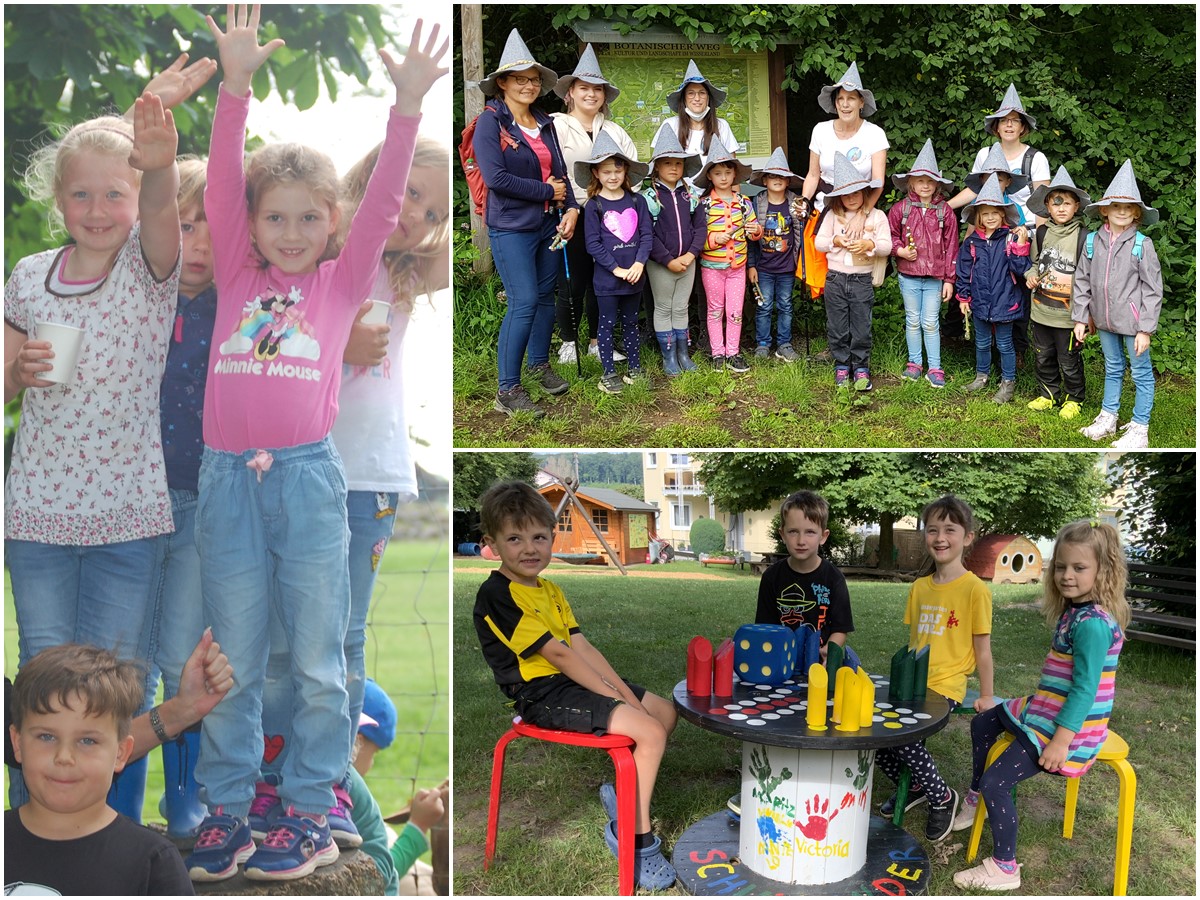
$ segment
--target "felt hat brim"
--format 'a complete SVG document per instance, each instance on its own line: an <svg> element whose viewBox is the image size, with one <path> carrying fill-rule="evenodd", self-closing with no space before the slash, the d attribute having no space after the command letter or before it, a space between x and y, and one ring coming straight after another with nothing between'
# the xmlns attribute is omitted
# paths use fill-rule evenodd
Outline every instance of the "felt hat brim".
<svg viewBox="0 0 1200 900"><path fill-rule="evenodd" d="M648 164L649 171L653 172L657 161L665 159L678 159L684 161L683 178L693 178L700 172L702 165L700 158L697 154L684 152L666 151L651 158Z"/></svg>
<svg viewBox="0 0 1200 900"><path fill-rule="evenodd" d="M606 102L611 103L619 96L620 92L618 88L602 78L570 74L559 77L553 87L554 94L565 100L573 84L577 80L590 84L604 87Z"/></svg>
<svg viewBox="0 0 1200 900"><path fill-rule="evenodd" d="M863 101L863 106L860 112L860 118L870 118L877 110L877 105L872 92L864 88L849 88L839 83L823 87L818 96L818 104L827 113L836 114L834 95L838 89L853 90L861 94Z"/></svg>
<svg viewBox="0 0 1200 900"><path fill-rule="evenodd" d="M971 204L963 208L961 215L961 220L964 224L975 225L976 211L983 206L993 206L1003 210L1006 224L1011 227L1020 224L1020 215L1013 203L1007 204L996 204L992 203L976 204Z"/></svg>
<svg viewBox="0 0 1200 900"><path fill-rule="evenodd" d="M489 98L498 96L500 92L499 87L496 82L497 77L525 71L532 68L537 70L541 78L540 97L554 89L559 79L558 73L547 67L535 62L531 63L522 62L493 71L476 85L480 91Z"/></svg>
<svg viewBox="0 0 1200 900"><path fill-rule="evenodd" d="M727 92L715 87L709 80L705 79L701 81L693 80L684 82L674 91L667 95L666 101L670 109L677 114L680 114L680 101L687 86L691 84L703 84L707 89L709 96L709 105L711 109L715 110L723 104L727 97Z"/></svg>
<svg viewBox="0 0 1200 900"><path fill-rule="evenodd" d="M1022 110L1011 108L998 110L998 111L985 117L985 131L992 136L997 136L999 121L1012 112L1017 112L1028 128L1029 132L1037 130L1036 120L1027 113Z"/></svg>
<svg viewBox="0 0 1200 900"><path fill-rule="evenodd" d="M575 183L581 187L585 187L590 183L592 175L590 167L603 163L606 159L618 158L624 161L628 171L631 184L637 184L644 180L649 172L650 168L648 163L633 161L620 152L574 162L573 171Z"/></svg>
<svg viewBox="0 0 1200 900"><path fill-rule="evenodd" d="M749 183L757 185L765 186L765 177L770 176L784 177L788 179L788 189L795 191L801 191L803 187L803 179L799 176L789 171L783 171L768 168L762 170L754 171L749 179Z"/></svg>
<svg viewBox="0 0 1200 900"><path fill-rule="evenodd" d="M902 191L907 192L909 189L908 182L910 177L915 176L921 176L928 177L936 183L945 187L949 187L953 185L953 181L926 170L915 170L907 173L891 175L892 181L895 186Z"/></svg>
<svg viewBox="0 0 1200 900"><path fill-rule="evenodd" d="M748 179L752 172L752 168L747 164L735 158L707 162L693 180L694 185L702 189L707 189L711 187L708 174L712 166L720 163L731 164L735 167L735 183L739 183Z"/></svg>
<svg viewBox="0 0 1200 900"><path fill-rule="evenodd" d="M1084 208L1084 214L1099 216L1099 208L1119 203L1127 203L1141 207L1143 213L1139 224L1147 226L1155 224L1160 221L1160 215L1157 209L1148 206L1139 200L1128 198L1104 198L1089 205Z"/></svg>
<svg viewBox="0 0 1200 900"><path fill-rule="evenodd" d="M860 179L846 184L824 192L825 199L842 196L863 190L868 190L882 187L882 179L868 180Z"/></svg>
<svg viewBox="0 0 1200 900"><path fill-rule="evenodd" d="M1031 178L1021 173L1014 173L1010 171L1003 171L999 173L992 171L970 173L966 177L966 184L974 193L978 194L989 177L993 174L1007 174L1012 179L1005 193L1012 194L1030 185Z"/></svg>
<svg viewBox="0 0 1200 900"><path fill-rule="evenodd" d="M1049 211L1046 201L1051 193L1060 191L1073 194L1079 202L1081 210L1091 203L1091 197L1080 189L1076 187L1065 185L1042 185L1033 190L1026 204L1027 208L1036 215L1045 218L1049 218Z"/></svg>

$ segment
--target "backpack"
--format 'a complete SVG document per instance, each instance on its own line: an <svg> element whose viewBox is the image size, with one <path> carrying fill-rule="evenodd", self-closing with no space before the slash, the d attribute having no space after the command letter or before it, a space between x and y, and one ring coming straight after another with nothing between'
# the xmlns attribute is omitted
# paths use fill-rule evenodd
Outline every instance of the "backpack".
<svg viewBox="0 0 1200 900"><path fill-rule="evenodd" d="M473 204L473 212L481 217L485 216L487 193L487 186L475 161L473 144L476 127L479 117L489 112L495 112L486 107L480 114L473 119L463 130L459 147L459 156ZM501 128L499 134L501 149L515 149L520 145L505 129Z"/></svg>
<svg viewBox="0 0 1200 900"><path fill-rule="evenodd" d="M1139 261L1142 257L1142 247L1145 237L1144 233L1136 232L1131 252L1133 257ZM1098 232L1092 231L1087 234L1085 245L1085 254L1090 261L1093 257L1095 237Z"/></svg>

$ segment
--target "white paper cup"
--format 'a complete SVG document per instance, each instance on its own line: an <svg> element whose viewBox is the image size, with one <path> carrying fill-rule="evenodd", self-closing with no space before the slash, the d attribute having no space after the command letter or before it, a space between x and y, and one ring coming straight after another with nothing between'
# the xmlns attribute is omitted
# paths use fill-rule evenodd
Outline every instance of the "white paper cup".
<svg viewBox="0 0 1200 900"><path fill-rule="evenodd" d="M39 373L37 378L57 383L66 383L70 381L77 363L85 331L74 326L59 323L36 321L35 326L37 340L49 342L55 355L53 359L47 360L53 367L50 371Z"/></svg>
<svg viewBox="0 0 1200 900"><path fill-rule="evenodd" d="M391 306L388 302L370 299L371 307L360 321L364 324L372 325L381 324L387 324Z"/></svg>

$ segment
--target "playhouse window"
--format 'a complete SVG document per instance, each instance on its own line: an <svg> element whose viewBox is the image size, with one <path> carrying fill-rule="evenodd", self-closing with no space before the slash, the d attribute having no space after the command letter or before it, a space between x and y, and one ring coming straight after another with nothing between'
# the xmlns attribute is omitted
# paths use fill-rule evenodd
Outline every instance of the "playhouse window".
<svg viewBox="0 0 1200 900"><path fill-rule="evenodd" d="M568 533L572 531L571 507L567 506L563 511L558 520L557 527L558 532L563 533Z"/></svg>
<svg viewBox="0 0 1200 900"><path fill-rule="evenodd" d="M593 509L591 514L593 523L598 527L601 532L608 532L608 510L604 509Z"/></svg>
<svg viewBox="0 0 1200 900"><path fill-rule="evenodd" d="M1012 557L1012 568L1013 572L1019 572L1023 569L1025 561L1025 555L1018 553Z"/></svg>

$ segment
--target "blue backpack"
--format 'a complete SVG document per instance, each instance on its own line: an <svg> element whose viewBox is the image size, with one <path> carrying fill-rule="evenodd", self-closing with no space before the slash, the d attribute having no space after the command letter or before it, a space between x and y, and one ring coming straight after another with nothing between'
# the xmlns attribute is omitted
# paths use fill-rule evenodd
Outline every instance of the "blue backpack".
<svg viewBox="0 0 1200 900"><path fill-rule="evenodd" d="M1135 235L1131 251L1134 258L1138 260L1142 259L1142 247L1145 237L1139 230ZM1092 231L1087 234L1085 245L1085 254L1090 261L1094 254L1094 244L1097 231Z"/></svg>

